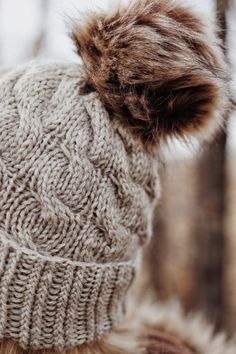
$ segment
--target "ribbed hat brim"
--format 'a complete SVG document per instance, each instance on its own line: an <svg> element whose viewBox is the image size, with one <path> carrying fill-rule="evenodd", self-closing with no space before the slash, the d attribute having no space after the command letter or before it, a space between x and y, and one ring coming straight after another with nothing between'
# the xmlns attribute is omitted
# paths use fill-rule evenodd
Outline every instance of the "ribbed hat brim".
<svg viewBox="0 0 236 354"><path fill-rule="evenodd" d="M48 348L61 349L76 346L97 339L117 325L124 311L124 301L125 295L134 277L135 266L130 263L89 264L69 261L55 257L49 258L23 248L16 247L0 233L0 338L11 338L17 340L23 348Z"/></svg>

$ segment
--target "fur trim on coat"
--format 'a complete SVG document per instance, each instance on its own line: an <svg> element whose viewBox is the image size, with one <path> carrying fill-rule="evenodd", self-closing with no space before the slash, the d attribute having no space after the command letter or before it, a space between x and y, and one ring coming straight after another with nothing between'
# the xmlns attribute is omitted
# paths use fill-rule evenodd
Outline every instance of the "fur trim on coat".
<svg viewBox="0 0 236 354"><path fill-rule="evenodd" d="M138 319L135 320L142 324L143 328L149 328L149 331L160 330L173 336L183 343L185 343L187 347L192 348L192 353L201 354L236 354L236 342L232 340L228 342L225 333L215 334L214 331L213 326L209 325L205 319L199 314L193 314L185 315L180 305L174 301L165 304L147 305L143 305L138 314ZM185 354L185 351L181 352L177 352L173 351L173 354L177 353ZM161 353L163 352L153 352L148 352L148 354ZM187 350L186 354L190 353ZM171 351L165 353L172 353Z"/></svg>

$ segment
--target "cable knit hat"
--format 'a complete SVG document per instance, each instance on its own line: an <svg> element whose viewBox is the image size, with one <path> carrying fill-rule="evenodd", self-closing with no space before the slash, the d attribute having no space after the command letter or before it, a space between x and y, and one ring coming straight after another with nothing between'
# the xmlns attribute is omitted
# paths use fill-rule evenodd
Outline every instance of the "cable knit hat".
<svg viewBox="0 0 236 354"><path fill-rule="evenodd" d="M73 35L84 62L83 66L75 64L33 64L4 73L0 79L0 338L11 338L18 341L23 348L66 348L95 340L118 324L124 309L125 297L134 277L139 261L141 247L150 236L153 207L158 194L157 163L157 150L162 138L168 135L204 131L206 127L219 125L219 113L226 109L228 101L220 96L223 92L227 94L225 68L221 53L214 41L206 42L204 28L198 20L180 7L167 9L162 2L144 1L112 14L91 18L83 30L76 27ZM181 46L175 47L172 34L163 31L155 42L153 28L157 19L160 26L167 25L176 32L176 19L172 18L179 10L185 22L188 14L197 27L192 29L180 20L178 40L184 49L187 45L185 36L187 30L193 41L195 37L200 43L198 49L192 45L185 54L185 65L181 65ZM167 63L169 50L173 56L176 48L176 69L171 73L167 64L168 77L163 75L157 65L164 55L158 57L159 49L166 52ZM148 48L148 42L152 50L146 57L140 50L141 41ZM191 62L194 53L201 59L186 67L186 62ZM166 46L161 48L160 36L166 36ZM154 10L156 14L149 33L149 22ZM191 112L188 118L180 102ZM126 66L131 51L136 55ZM160 8L153 9L154 4L163 4ZM161 24L164 15L166 21Z"/></svg>
<svg viewBox="0 0 236 354"><path fill-rule="evenodd" d="M84 96L79 95L84 75L79 65L50 65L36 65L10 73L0 82L0 118L1 150L0 201L0 268L1 272L0 315L0 337L7 336L20 340L22 347L56 347L73 346L94 339L117 324L123 309L123 298L133 279L140 244L144 242L150 229L151 211L156 194L156 169L152 159L141 147L110 120L108 114L94 93Z"/></svg>

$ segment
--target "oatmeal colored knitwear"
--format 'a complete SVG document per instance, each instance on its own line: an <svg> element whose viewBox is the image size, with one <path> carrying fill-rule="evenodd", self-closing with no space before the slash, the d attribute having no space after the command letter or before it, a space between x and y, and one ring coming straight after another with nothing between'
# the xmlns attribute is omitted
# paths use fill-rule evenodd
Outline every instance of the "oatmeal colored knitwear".
<svg viewBox="0 0 236 354"><path fill-rule="evenodd" d="M34 64L7 72L0 77L0 338L10 338L17 341L24 348L52 348L59 349L71 347L95 340L118 324L123 314L126 294L131 284L139 262L140 250L150 234L152 213L157 193L157 165L152 156L117 122L112 120L97 97L95 93L81 94L85 74L82 67L76 64L45 63L47 64Z"/></svg>

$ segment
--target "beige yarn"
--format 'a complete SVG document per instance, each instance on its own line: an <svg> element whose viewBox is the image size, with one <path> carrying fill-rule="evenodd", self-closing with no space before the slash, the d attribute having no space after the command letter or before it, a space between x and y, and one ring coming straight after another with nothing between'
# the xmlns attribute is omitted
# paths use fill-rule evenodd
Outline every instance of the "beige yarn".
<svg viewBox="0 0 236 354"><path fill-rule="evenodd" d="M80 95L84 80L83 68L75 64L48 63L44 64L34 64L5 73L0 78L0 338L10 338L18 341L23 348L47 348L62 349L93 341L117 325L124 310L125 295L132 282L138 263L141 247L150 235L152 212L157 194L157 165L155 159L149 154L116 122L109 117L95 93Z"/></svg>

